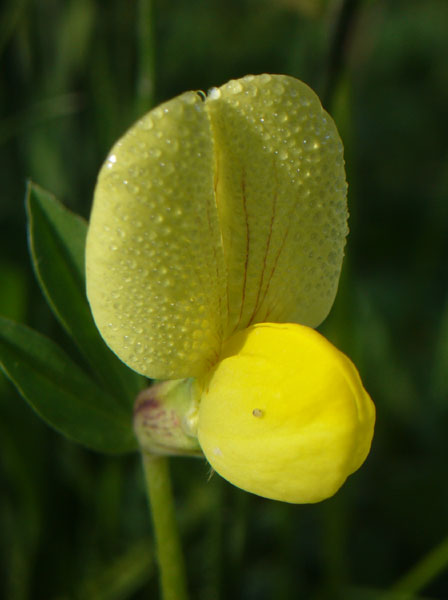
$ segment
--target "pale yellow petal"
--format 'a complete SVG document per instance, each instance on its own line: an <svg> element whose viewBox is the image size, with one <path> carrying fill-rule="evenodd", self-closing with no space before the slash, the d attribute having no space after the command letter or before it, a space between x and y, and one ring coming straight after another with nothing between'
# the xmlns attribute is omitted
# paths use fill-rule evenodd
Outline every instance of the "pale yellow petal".
<svg viewBox="0 0 448 600"><path fill-rule="evenodd" d="M375 411L372 401L363 387L357 371L351 361L317 332L303 325L262 323L233 335L224 345L222 359L211 373L200 381L203 390L199 407L198 434L202 449L214 469L234 485L261 496L293 503L308 503L317 502L333 495L350 475L363 463L369 451L373 434Z"/></svg>
<svg viewBox="0 0 448 600"><path fill-rule="evenodd" d="M88 235L86 255L88 297L96 323L103 337L115 353L134 370L153 378L174 379L203 373L215 360L221 344L221 308L225 279L221 246L214 195L214 154L209 119L201 97L193 92L188 92L156 108L134 125L113 148L99 175Z"/></svg>
<svg viewBox="0 0 448 600"><path fill-rule="evenodd" d="M205 102L192 91L162 105L141 120L114 147L99 176L87 245L87 277L88 295L97 325L108 344L131 368L157 379L200 375L215 362L222 340L251 323L262 321L295 321L315 326L326 316L336 292L346 231L345 183L341 145L334 125L311 90L298 80L286 76L262 75L235 80L210 93Z"/></svg>
<svg viewBox="0 0 448 600"><path fill-rule="evenodd" d="M284 75L259 75L232 81L208 94L206 106L211 116L216 153L215 189L228 276L228 317L226 336L255 322L271 321L280 322L293 321L315 327L325 318L333 302L338 283L347 229L346 188L342 146L333 120L322 108L318 98L310 88L298 80Z"/></svg>

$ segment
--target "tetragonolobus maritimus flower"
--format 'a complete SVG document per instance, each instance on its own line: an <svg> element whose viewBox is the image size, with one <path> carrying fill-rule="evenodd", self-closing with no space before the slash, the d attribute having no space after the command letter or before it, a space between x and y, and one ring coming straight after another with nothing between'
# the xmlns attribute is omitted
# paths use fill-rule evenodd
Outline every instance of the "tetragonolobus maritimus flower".
<svg viewBox="0 0 448 600"><path fill-rule="evenodd" d="M347 231L346 188L342 145L335 126L312 90L291 76L263 74L231 81L207 94L187 92L148 112L115 144L99 174L89 228L86 255L88 297L97 326L108 345L129 367L153 379L166 380L138 399L136 429L143 450L195 452L200 447L214 469L233 484L259 495L290 502L316 502L332 495L365 460L372 440L375 410L352 362L313 329L327 316L336 294Z"/></svg>

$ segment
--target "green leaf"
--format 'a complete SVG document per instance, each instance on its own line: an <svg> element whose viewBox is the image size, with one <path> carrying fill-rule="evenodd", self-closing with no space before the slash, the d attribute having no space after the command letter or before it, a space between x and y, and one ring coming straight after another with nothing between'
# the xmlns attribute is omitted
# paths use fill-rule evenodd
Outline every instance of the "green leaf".
<svg viewBox="0 0 448 600"><path fill-rule="evenodd" d="M124 405L130 407L139 391L143 386L143 378L124 365L107 347L95 326L85 292L85 277L84 254L87 226L85 221L65 208L50 194L33 183L29 183L27 193L27 208L29 223L29 237L30 249L34 267L39 283L50 306L66 330L75 341L90 365L94 374L106 389Z"/></svg>
<svg viewBox="0 0 448 600"><path fill-rule="evenodd" d="M4 318L0 316L0 367L11 380L25 399L40 416L50 425L71 439L96 450L109 453L120 453L136 449L137 445L132 429L132 412L117 405L115 399L105 392L91 379L53 342L32 329Z"/></svg>

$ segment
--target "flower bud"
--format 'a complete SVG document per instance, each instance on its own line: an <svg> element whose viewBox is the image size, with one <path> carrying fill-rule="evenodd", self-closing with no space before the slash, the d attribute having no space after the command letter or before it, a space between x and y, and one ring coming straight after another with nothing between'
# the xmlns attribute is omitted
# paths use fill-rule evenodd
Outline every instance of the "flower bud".
<svg viewBox="0 0 448 600"><path fill-rule="evenodd" d="M195 432L195 427L197 419L197 404L194 393L196 388L192 379L179 380L158 382L141 392L137 397L134 410L134 430L142 451L159 455L182 455L189 456L202 454Z"/></svg>

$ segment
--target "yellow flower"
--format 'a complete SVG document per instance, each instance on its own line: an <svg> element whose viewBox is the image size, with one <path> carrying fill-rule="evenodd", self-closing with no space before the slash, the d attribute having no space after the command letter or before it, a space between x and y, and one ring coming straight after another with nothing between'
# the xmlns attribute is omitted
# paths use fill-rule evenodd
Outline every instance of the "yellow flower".
<svg viewBox="0 0 448 600"><path fill-rule="evenodd" d="M308 86L289 76L264 74L231 81L206 95L189 91L158 107L139 120L113 148L98 177L86 248L87 292L96 324L111 349L134 370L154 379L173 380L187 378L185 388L191 401L188 419L182 422L187 435L196 437L213 468L234 484L263 496L293 502L314 502L332 495L366 457L373 433L374 408L351 361L311 328L320 324L330 310L337 288L347 230L346 188L342 147L335 125Z"/></svg>
<svg viewBox="0 0 448 600"><path fill-rule="evenodd" d="M265 323L255 325L232 336L224 346L220 361L206 377L199 413L198 432L202 449L217 472L240 487L261 495L292 502L315 502L333 495L349 475L363 463L370 448L374 415L373 404L363 388L358 374L350 360L313 329L299 325Z"/></svg>

